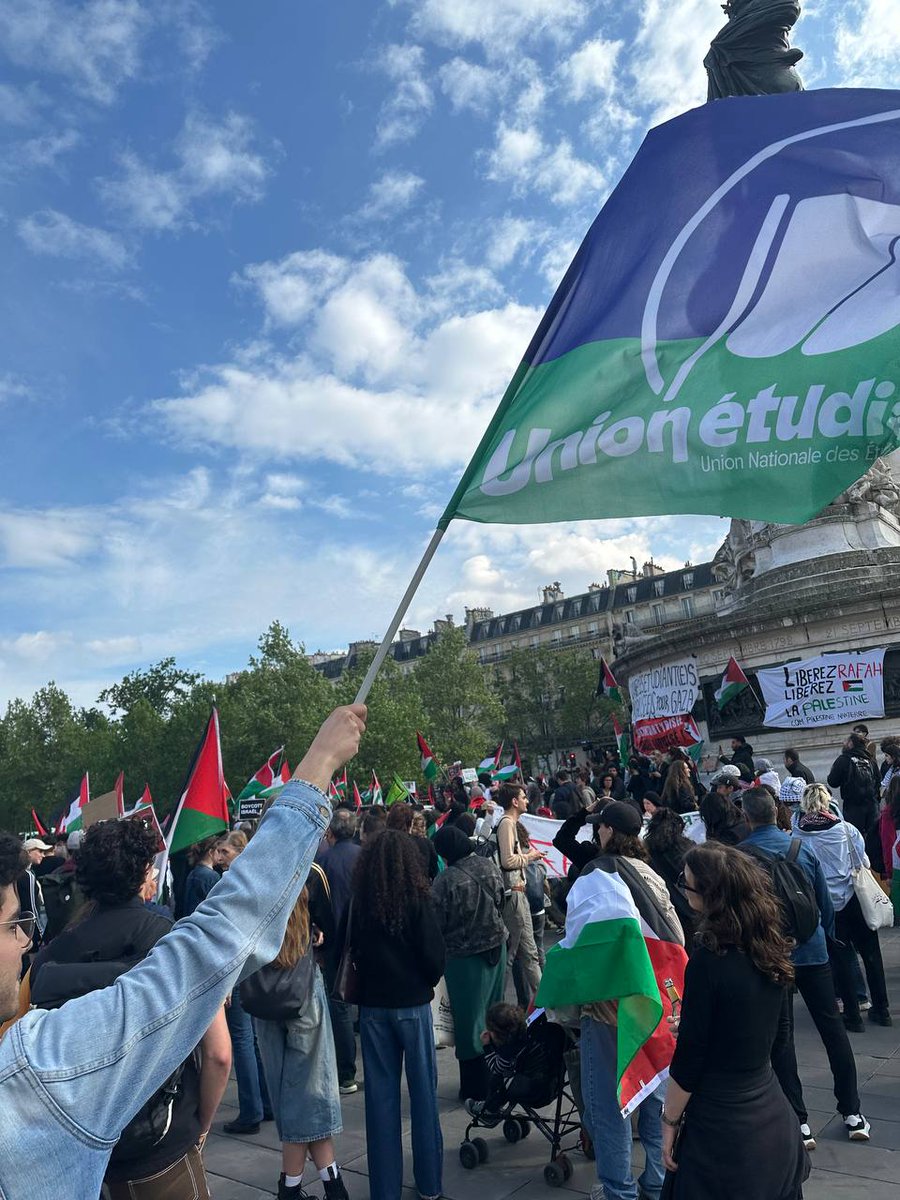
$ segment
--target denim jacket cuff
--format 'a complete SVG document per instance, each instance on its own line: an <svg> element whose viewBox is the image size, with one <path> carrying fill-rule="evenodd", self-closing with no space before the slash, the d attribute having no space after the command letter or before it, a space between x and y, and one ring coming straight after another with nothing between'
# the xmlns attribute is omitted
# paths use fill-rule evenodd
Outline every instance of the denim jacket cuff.
<svg viewBox="0 0 900 1200"><path fill-rule="evenodd" d="M305 780L292 779L282 789L273 805L290 807L298 810L311 817L324 833L331 819L332 813L331 802L325 793L315 785Z"/></svg>

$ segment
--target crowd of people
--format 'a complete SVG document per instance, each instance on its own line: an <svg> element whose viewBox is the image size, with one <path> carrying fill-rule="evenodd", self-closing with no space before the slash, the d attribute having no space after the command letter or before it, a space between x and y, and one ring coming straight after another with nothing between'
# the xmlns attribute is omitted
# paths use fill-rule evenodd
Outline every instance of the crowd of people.
<svg viewBox="0 0 900 1200"><path fill-rule="evenodd" d="M278 1200L300 1200L319 1179L325 1200L349 1200L339 1159L343 1100L363 1088L370 1192L374 1200L399 1200L404 1180L400 1095L404 1073L410 1100L413 1178L423 1200L442 1195L444 1161L433 1012L437 988L452 1011L459 1102L481 1121L498 1120L548 1046L526 1036L525 1014L540 1001L549 895L546 860L529 835L527 815L555 818L554 844L570 868L553 897L564 911L567 886L613 860L638 879L666 936L690 955L671 1030L676 1036L668 1080L641 1098L635 1121L645 1161L638 1178L632 1172L632 1124L622 1117L617 1090L617 1004L607 999L578 1002L581 1120L597 1161L592 1200L798 1200L815 1146L793 1043L794 995L800 993L825 1048L838 1111L851 1141L868 1141L851 1037L892 1021L879 940L856 894L858 874L869 867L890 887L900 830L900 741L885 739L881 764L864 726L850 733L824 783L788 748L780 770L737 736L707 785L689 755L678 749L620 763L616 754L544 779L449 781L432 807L403 802L359 810L327 801L328 781L355 752L365 726L365 709L336 709L264 819L193 845L165 905L157 893L155 832L137 820L102 822L59 843L0 834L0 1092L0 1195L44 1200L65 1176L73 1196L175 1200L209 1196L202 1153L233 1067L239 1108L224 1131L251 1138L274 1120L282 1152ZM40 1146L39 1178L18 1179L6 1165Z"/></svg>

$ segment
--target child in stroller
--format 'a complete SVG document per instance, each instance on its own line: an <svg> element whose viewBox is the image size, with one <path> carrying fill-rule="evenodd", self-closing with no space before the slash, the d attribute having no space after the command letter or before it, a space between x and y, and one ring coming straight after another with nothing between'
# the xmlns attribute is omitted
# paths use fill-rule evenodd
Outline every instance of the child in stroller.
<svg viewBox="0 0 900 1200"><path fill-rule="evenodd" d="M486 1013L486 1028L480 1037L485 1048L485 1059L491 1080L487 1098L482 1101L466 1101L467 1112L479 1118L479 1124L491 1127L498 1123L505 1109L512 1103L530 1107L542 1107L556 1098L559 1081L559 1062L563 1047L564 1033L559 1027L550 1025L543 1014L529 1026L522 1008L506 1003L496 1003Z"/></svg>

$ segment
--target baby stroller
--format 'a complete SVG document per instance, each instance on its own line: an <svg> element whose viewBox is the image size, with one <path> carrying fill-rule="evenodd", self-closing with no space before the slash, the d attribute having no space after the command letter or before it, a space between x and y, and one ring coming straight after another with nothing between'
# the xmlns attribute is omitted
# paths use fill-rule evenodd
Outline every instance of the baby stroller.
<svg viewBox="0 0 900 1200"><path fill-rule="evenodd" d="M516 1075L508 1082L507 1099L502 1105L472 1116L459 1149L460 1164L470 1171L489 1160L488 1143L480 1136L472 1137L472 1130L494 1128L500 1124L506 1141L514 1144L527 1137L534 1127L550 1144L550 1160L544 1168L544 1180L550 1187L560 1187L572 1177L573 1168L567 1154L586 1145L578 1102L570 1084L568 1065L578 1058L577 1041L570 1030L549 1021L541 1009L530 1018L526 1040L530 1050L529 1061L539 1064L540 1071L524 1075ZM538 1111L553 1105L549 1114Z"/></svg>

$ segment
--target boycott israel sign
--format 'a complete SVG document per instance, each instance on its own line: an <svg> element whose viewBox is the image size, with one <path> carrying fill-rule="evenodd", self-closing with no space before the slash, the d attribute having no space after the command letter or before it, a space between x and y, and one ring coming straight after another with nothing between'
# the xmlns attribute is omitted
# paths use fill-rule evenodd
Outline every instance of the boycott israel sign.
<svg viewBox="0 0 900 1200"><path fill-rule="evenodd" d="M690 714L698 698L700 689L696 658L691 657L656 666L629 678L628 687L632 710L633 735L636 748L643 754L651 750L693 745L702 740L699 731Z"/></svg>
<svg viewBox="0 0 900 1200"><path fill-rule="evenodd" d="M786 523L807 521L900 441L900 311L896 247L900 231L900 92L853 89L825 90L708 103L653 130L584 239L439 526L456 517L477 521L526 523L628 515L707 513Z"/></svg>
<svg viewBox="0 0 900 1200"><path fill-rule="evenodd" d="M805 728L856 721L864 718L884 716L883 667L885 648L856 653L830 654L756 672L766 707L764 724L778 728Z"/></svg>

